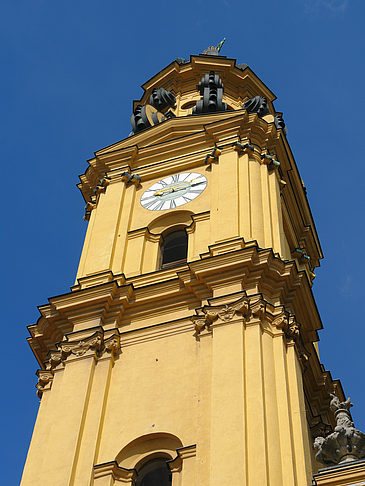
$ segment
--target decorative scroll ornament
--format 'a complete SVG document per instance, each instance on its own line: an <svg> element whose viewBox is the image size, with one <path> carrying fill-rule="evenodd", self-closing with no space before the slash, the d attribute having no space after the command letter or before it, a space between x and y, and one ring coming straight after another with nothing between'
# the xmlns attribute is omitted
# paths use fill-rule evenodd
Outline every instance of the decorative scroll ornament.
<svg viewBox="0 0 365 486"><path fill-rule="evenodd" d="M167 90L163 88L154 88L150 97L150 104L158 110L162 111L168 107L174 107L176 102L176 97L172 92Z"/></svg>
<svg viewBox="0 0 365 486"><path fill-rule="evenodd" d="M223 93L224 89L223 84L219 76L214 73L214 71L209 72L211 73L205 75L200 82L197 87L202 97L201 99L196 102L196 106L192 110L193 114L220 112L227 110L227 104L222 102Z"/></svg>
<svg viewBox="0 0 365 486"><path fill-rule="evenodd" d="M349 398L344 402L340 402L339 398L335 395L331 394L332 399L330 403L330 408L334 413L336 421L336 426L333 432L326 437L317 437L314 442L314 448L318 450L316 454L316 459L323 464L328 465L340 464L365 458L365 434L354 427L349 410L353 405Z"/></svg>
<svg viewBox="0 0 365 486"><path fill-rule="evenodd" d="M257 113L259 117L262 117L268 114L269 112L266 98L260 96L256 96L254 97L249 99L244 102L243 108L249 113Z"/></svg>
<svg viewBox="0 0 365 486"><path fill-rule="evenodd" d="M138 105L135 110L131 118L131 122L133 133L137 133L144 130L165 120L165 118L162 113L158 112L156 108L148 104L149 105Z"/></svg>
<svg viewBox="0 0 365 486"><path fill-rule="evenodd" d="M71 355L75 355L76 357L80 357L84 355L87 351L92 350L96 353L102 350L103 344L103 337L101 332L97 332L88 338L87 339L74 342L69 342L65 341L58 344L57 346L57 350L50 353L49 364L49 368L52 369L56 368L59 364L67 359Z"/></svg>
<svg viewBox="0 0 365 486"><path fill-rule="evenodd" d="M274 117L274 123L277 130L282 130L285 135L287 135L287 130L286 125L281 114L276 114Z"/></svg>
<svg viewBox="0 0 365 486"><path fill-rule="evenodd" d="M104 334L102 331L98 331L86 339L71 342L65 341L61 342L56 345L56 350L50 352L49 359L46 365L46 370L37 370L38 382L36 386L38 398L41 398L44 391L51 388L53 380L54 372L58 365L64 362L73 355L78 358L83 356L88 353L99 359L105 352L114 355L120 352L120 337L118 331L114 331L110 336L104 338Z"/></svg>
<svg viewBox="0 0 365 486"><path fill-rule="evenodd" d="M159 110L163 110L169 107L175 107L176 98L173 93L162 88L155 88L150 97L150 104L142 105L138 105L135 109L131 117L131 121L132 129L134 134L138 133L150 127L158 124L167 119L172 117L171 112L167 117Z"/></svg>
<svg viewBox="0 0 365 486"><path fill-rule="evenodd" d="M98 331L88 338L78 341L62 341L56 345L57 349L56 351L51 351L49 357L47 370L52 370L67 359L71 355L78 357L84 356L90 350L96 357L100 357L104 351L120 350L120 339L119 334L115 333L104 339L103 331Z"/></svg>
<svg viewBox="0 0 365 486"><path fill-rule="evenodd" d="M235 315L247 317L249 314L249 298L243 297L237 301L226 305L214 306L204 306L201 310L204 315L193 316L191 319L195 325L196 332L201 332L204 328L208 328L212 323L218 320L225 322L231 320Z"/></svg>
<svg viewBox="0 0 365 486"><path fill-rule="evenodd" d="M310 353L306 348L300 330L300 324L296 320L294 316L284 311L273 320L273 324L278 328L283 330L287 342L291 342L295 343L298 355L304 365L308 361L310 357Z"/></svg>

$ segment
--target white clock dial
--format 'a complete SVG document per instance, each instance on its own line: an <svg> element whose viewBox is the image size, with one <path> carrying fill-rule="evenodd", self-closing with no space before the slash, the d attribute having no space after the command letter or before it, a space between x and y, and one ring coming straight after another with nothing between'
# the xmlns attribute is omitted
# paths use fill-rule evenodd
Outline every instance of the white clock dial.
<svg viewBox="0 0 365 486"><path fill-rule="evenodd" d="M170 210L187 203L194 199L203 192L207 185L207 180L204 175L197 173L180 173L169 176L156 183L144 192L140 199L141 204L145 209L152 210Z"/></svg>

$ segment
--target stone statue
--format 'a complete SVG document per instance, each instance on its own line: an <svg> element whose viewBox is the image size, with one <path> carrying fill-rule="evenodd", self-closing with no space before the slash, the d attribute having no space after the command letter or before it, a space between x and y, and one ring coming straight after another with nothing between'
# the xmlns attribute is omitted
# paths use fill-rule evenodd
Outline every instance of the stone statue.
<svg viewBox="0 0 365 486"><path fill-rule="evenodd" d="M318 450L316 454L316 459L320 462L326 465L331 465L344 463L365 458L365 434L355 428L349 410L353 405L349 398L342 403L336 395L331 394L330 408L334 413L336 421L336 426L333 432L325 437L317 437L314 442L314 448Z"/></svg>

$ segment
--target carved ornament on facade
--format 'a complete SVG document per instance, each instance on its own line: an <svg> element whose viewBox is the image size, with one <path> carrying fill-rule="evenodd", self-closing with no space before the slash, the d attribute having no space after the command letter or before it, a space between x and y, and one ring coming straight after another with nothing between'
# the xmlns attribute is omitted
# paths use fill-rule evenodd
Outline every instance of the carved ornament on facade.
<svg viewBox="0 0 365 486"><path fill-rule="evenodd" d="M192 316L192 320L195 325L195 328L198 333L202 331L204 328L209 329L209 326L216 321L221 321L226 322L233 319L233 317L237 316L241 316L245 317L249 315L249 300L247 297L243 297L235 302L229 304L214 306L205 306L201 309L202 315Z"/></svg>
<svg viewBox="0 0 365 486"><path fill-rule="evenodd" d="M215 147L214 147L211 152L211 153L208 154L205 159L205 163L206 165L210 165L214 162L217 161L222 152L219 148Z"/></svg>
<svg viewBox="0 0 365 486"><path fill-rule="evenodd" d="M310 355L309 351L305 347L302 336L300 330L300 324L296 320L295 316L283 310L279 315L274 318L272 324L279 329L283 330L287 342L293 342L296 346L297 352L298 350L298 355L303 364L309 359Z"/></svg>
<svg viewBox="0 0 365 486"><path fill-rule="evenodd" d="M38 382L36 386L37 390L37 395L40 399L42 396L44 391L51 388L53 380L54 374L52 370L37 370Z"/></svg>
<svg viewBox="0 0 365 486"><path fill-rule="evenodd" d="M87 203L84 209L85 209L84 220L87 220L87 222L90 218L92 210L96 208L96 203L89 201L91 202L87 202Z"/></svg>
<svg viewBox="0 0 365 486"><path fill-rule="evenodd" d="M235 151L236 151L239 153L252 153L255 151L255 147L254 146L248 138L247 140L239 142L235 142L233 146Z"/></svg>
<svg viewBox="0 0 365 486"><path fill-rule="evenodd" d="M121 175L122 181L126 183L128 185L129 183L133 184L137 187L140 185L141 181L141 176L140 176L137 174L132 174L128 172L123 172Z"/></svg>
<svg viewBox="0 0 365 486"><path fill-rule="evenodd" d="M110 183L110 177L105 176L103 179L101 179L99 183L96 187L94 191L94 194L97 195L105 191L107 187Z"/></svg>
<svg viewBox="0 0 365 486"><path fill-rule="evenodd" d="M261 159L263 163L267 165L269 169L274 169L280 167L280 163L276 158L276 156L268 154L269 153L265 153L261 155Z"/></svg>
<svg viewBox="0 0 365 486"><path fill-rule="evenodd" d="M355 428L349 410L353 406L349 397L345 402L340 402L339 398L335 395L331 394L332 399L330 403L330 408L335 415L336 425L334 431L325 437L320 436L315 439L314 444L314 448L318 450L316 454L316 459L323 464L330 465L341 464L365 458L365 434Z"/></svg>
<svg viewBox="0 0 365 486"><path fill-rule="evenodd" d="M41 398L44 390L51 388L54 372L58 365L63 364L66 360L72 356L78 358L88 354L98 359L105 353L116 355L120 352L120 337L118 331L105 338L103 331L98 331L87 338L73 342L63 341L56 345L57 349L49 353L49 359L46 365L46 369L37 371L38 381L36 387L39 398Z"/></svg>
<svg viewBox="0 0 365 486"><path fill-rule="evenodd" d="M261 299L255 302L251 303L250 304L250 311L251 315L258 318L262 320L267 317L267 309L266 302Z"/></svg>
<svg viewBox="0 0 365 486"><path fill-rule="evenodd" d="M105 191L107 187L110 183L110 178L106 176L103 177L99 182L94 190L93 194L90 197L90 201L86 203L85 210L84 220L89 220L91 215L92 210L96 208L99 196L101 193L105 192Z"/></svg>
<svg viewBox="0 0 365 486"><path fill-rule="evenodd" d="M276 328L282 330L287 342L292 342L295 346L299 358L304 366L308 360L310 355L304 344L300 329L300 324L296 321L295 316L282 309L279 313L276 313L278 309L271 306L263 298L258 298L251 299L245 296L236 301L228 304L213 306L208 305L197 310L197 315L192 316L191 319L195 326L195 329L198 334L205 329L210 331L210 327L213 323L226 322L231 320L236 316L242 316L247 323L253 318L259 319L262 322L266 321Z"/></svg>
<svg viewBox="0 0 365 486"><path fill-rule="evenodd" d="M53 369L63 362L71 355L78 357L83 356L87 351L91 350L96 354L101 350L103 342L102 334L103 333L99 332L86 339L75 342L70 342L64 341L57 344L57 350L50 353L49 364L51 369Z"/></svg>

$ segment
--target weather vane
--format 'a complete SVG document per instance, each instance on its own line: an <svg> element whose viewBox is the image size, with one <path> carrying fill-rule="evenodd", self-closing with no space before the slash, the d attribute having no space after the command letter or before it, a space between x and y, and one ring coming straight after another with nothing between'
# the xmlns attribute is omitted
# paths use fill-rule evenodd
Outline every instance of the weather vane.
<svg viewBox="0 0 365 486"><path fill-rule="evenodd" d="M227 38L223 38L223 40L216 46L211 46L207 48L207 49L203 51L203 54L208 55L219 55L219 53L226 39Z"/></svg>

